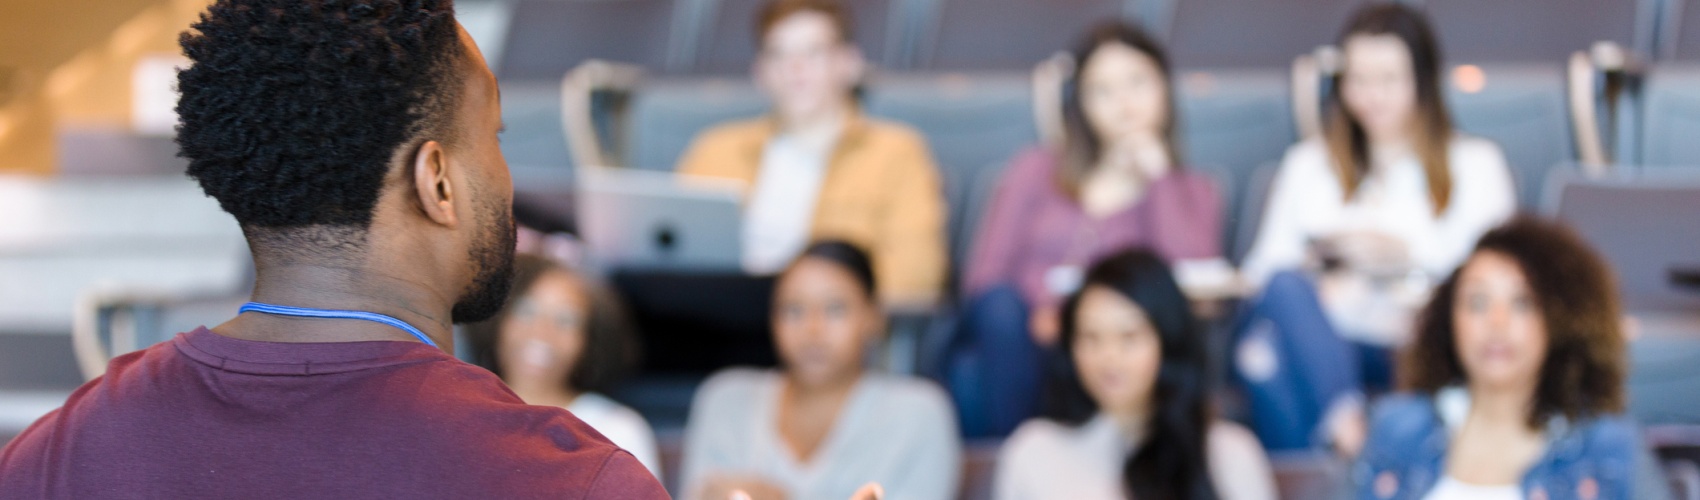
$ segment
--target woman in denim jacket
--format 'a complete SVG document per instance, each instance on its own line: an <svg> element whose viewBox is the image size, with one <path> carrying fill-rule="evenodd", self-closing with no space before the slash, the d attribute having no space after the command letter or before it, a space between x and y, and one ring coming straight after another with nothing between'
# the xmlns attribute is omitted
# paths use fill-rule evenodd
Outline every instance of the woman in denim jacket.
<svg viewBox="0 0 1700 500"><path fill-rule="evenodd" d="M1530 500L1663 499L1670 494L1634 423L1623 414L1626 354L1616 287L1607 266L1572 231L1553 223L1522 217L1490 232L1478 242L1468 261L1438 288L1418 321L1416 336L1404 363L1404 384L1412 394L1387 398L1375 410L1368 442L1353 471L1358 499L1435 499Z"/></svg>

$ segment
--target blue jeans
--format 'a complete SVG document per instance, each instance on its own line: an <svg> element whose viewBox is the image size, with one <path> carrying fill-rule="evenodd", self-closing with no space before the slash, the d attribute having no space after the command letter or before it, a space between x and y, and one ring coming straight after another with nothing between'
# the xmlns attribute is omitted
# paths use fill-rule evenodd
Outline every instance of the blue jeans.
<svg viewBox="0 0 1700 500"><path fill-rule="evenodd" d="M1321 445L1318 427L1335 401L1351 395L1363 395L1368 389L1384 389L1391 380L1391 354L1387 349L1349 341L1340 337L1324 312L1313 283L1307 276L1296 272L1284 272L1273 276L1259 298L1250 303L1241 320L1234 357L1238 375L1245 388L1254 429L1269 451L1313 448Z"/></svg>
<svg viewBox="0 0 1700 500"><path fill-rule="evenodd" d="M1005 437L1023 421L1037 414L1043 378L1044 350L1033 341L1029 329L1029 310L1018 291L1009 285L990 290L970 301L962 316L943 364L945 384L957 406L963 435L971 437Z"/></svg>

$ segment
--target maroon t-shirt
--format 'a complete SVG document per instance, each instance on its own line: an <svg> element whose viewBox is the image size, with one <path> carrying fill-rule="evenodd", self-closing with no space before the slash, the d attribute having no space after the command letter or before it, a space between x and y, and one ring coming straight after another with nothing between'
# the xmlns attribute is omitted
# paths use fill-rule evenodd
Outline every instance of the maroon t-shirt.
<svg viewBox="0 0 1700 500"><path fill-rule="evenodd" d="M201 328L154 347L114 359L104 376L77 389L62 408L40 419L0 452L0 498L608 498L631 499L667 498L664 489L634 457L561 408L527 406L490 373L418 342L278 343L237 340Z"/></svg>

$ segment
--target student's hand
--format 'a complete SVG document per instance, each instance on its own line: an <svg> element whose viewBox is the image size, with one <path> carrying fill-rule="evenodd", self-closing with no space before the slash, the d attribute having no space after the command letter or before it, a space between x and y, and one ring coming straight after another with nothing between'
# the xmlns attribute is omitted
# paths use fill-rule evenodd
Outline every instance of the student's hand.
<svg viewBox="0 0 1700 500"><path fill-rule="evenodd" d="M1381 272L1399 272L1411 265L1409 249L1403 241L1383 231L1365 230L1343 231L1335 234L1329 238L1329 245L1341 260L1345 267L1354 271Z"/></svg>
<svg viewBox="0 0 1700 500"><path fill-rule="evenodd" d="M716 476L708 479L703 486L701 497L706 500L786 500L786 495L783 489L767 481L753 477Z"/></svg>
<svg viewBox="0 0 1700 500"><path fill-rule="evenodd" d="M1060 336L1060 309L1054 305L1045 305L1034 308L1030 317L1029 331L1035 343L1042 347L1048 347L1055 344Z"/></svg>
<svg viewBox="0 0 1700 500"><path fill-rule="evenodd" d="M864 485L853 494L850 500L883 500L884 494L883 488L877 483L870 482Z"/></svg>

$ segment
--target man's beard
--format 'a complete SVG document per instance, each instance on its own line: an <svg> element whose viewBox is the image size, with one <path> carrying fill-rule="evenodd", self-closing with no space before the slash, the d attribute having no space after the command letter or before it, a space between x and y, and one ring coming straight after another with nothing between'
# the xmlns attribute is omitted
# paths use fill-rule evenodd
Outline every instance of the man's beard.
<svg viewBox="0 0 1700 500"><path fill-rule="evenodd" d="M483 215L479 217L482 230L480 236L469 251L469 258L476 271L474 279L454 305L451 314L453 323L468 323L481 321L491 318L502 309L512 284L514 272L514 255L516 247L516 232L511 210L493 202L480 203Z"/></svg>

